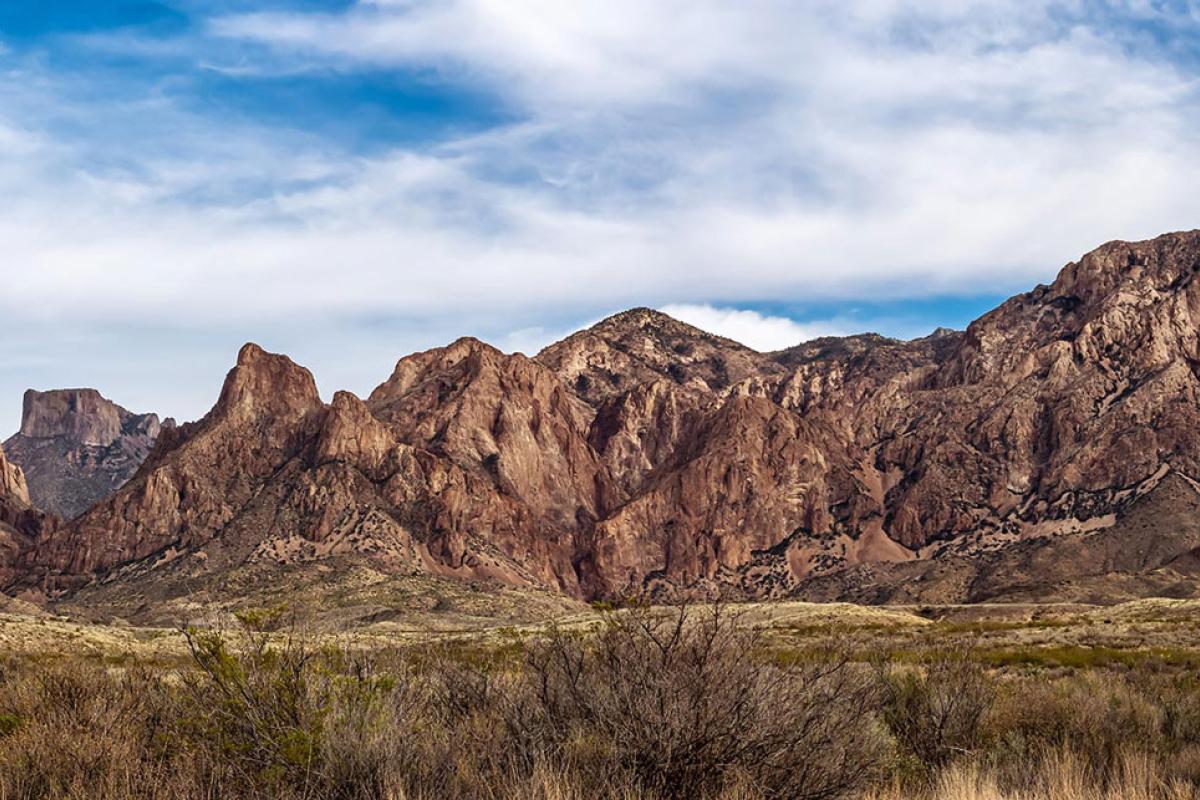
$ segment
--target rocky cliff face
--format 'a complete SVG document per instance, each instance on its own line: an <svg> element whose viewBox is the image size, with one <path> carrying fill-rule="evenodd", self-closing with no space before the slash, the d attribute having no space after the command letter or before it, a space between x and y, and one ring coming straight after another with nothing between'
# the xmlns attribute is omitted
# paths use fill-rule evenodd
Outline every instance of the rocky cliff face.
<svg viewBox="0 0 1200 800"><path fill-rule="evenodd" d="M6 458L4 452L0 449L0 498L10 502L16 502L26 505L30 505L30 498L26 481L22 470Z"/></svg>
<svg viewBox="0 0 1200 800"><path fill-rule="evenodd" d="M550 485L553 478L569 478L569 470L555 471L570 455L573 436L588 455L574 416L582 406L544 368L520 356L508 356L466 339L450 347L401 360L393 377L373 394L369 404L343 391L327 406L321 402L311 375L286 358L247 344L227 379L215 408L201 421L164 434L154 452L130 484L25 555L25 584L51 595L74 587L107 569L187 577L257 560L289 564L355 554L391 571L501 580L513 584L550 585L575 593L572 563L575 506L565 507L561 498L573 492Z"/></svg>
<svg viewBox="0 0 1200 800"><path fill-rule="evenodd" d="M1170 470L1196 475L1198 398L1196 312L1200 305L1200 288L1192 279L1200 265L1200 236L1181 233L1138 244L1108 244L1064 269L1055 283L1014 298L971 325L963 336L875 348L865 357L799 371L774 390L780 404L849 423L848 433L875 455L868 467L897 479L886 489L886 529L891 537L910 547L961 547L977 539L1019 535L1052 522L1095 518L1113 511L1145 482ZM835 393L826 389L833 380L841 385Z"/></svg>
<svg viewBox="0 0 1200 800"><path fill-rule="evenodd" d="M594 404L620 395L650 381L667 380L690 391L704 393L718 392L750 376L783 372L772 359L733 341L707 333L651 309L639 308L618 314L543 350L536 359L556 372L579 397Z"/></svg>
<svg viewBox="0 0 1200 800"><path fill-rule="evenodd" d="M4 444L12 461L24 470L33 505L67 519L74 518L96 502L112 493L131 477L148 454L162 427L155 414L133 414L103 397L95 389L68 389L45 392L30 390L25 393L21 430Z"/></svg>
<svg viewBox="0 0 1200 800"><path fill-rule="evenodd" d="M152 456L145 462L133 480L30 553L25 563L39 574L37 582L50 591L67 586L96 571L127 562L201 547L241 515L250 513L261 488L303 448L314 433L321 405L312 376L283 357L269 355L251 344L243 348L213 410L201 421L163 432Z"/></svg>
<svg viewBox="0 0 1200 800"><path fill-rule="evenodd" d="M505 354L472 338L400 359L391 377L363 400L342 391L325 405L306 370L250 344L243 349L213 411L201 422L166 432L132 481L69 525L43 534L20 555L10 586L60 594L85 582L176 581L252 563L292 564L353 555L393 573L494 579L589 597L720 589L758 598L791 595L885 600L920 596L924 584L941 599L978 599L1026 589L991 579L987 570L1019 571L1027 584L1065 586L1069 575L1183 569L1195 541L1190 528L1159 536L1152 520L1180 520L1200 472L1200 232L1137 243L1110 243L1063 269L1056 282L1012 299L960 332L942 330L907 343L870 335L813 341L765 355L642 308L620 314L529 357ZM112 420L78 430L45 411L34 427L104 440ZM1113 556L1127 540L1151 557ZM1162 588L1157 578L1124 585Z"/></svg>
<svg viewBox="0 0 1200 800"><path fill-rule="evenodd" d="M23 472L6 458L4 451L0 448L0 582L10 582L19 575L18 564L21 556L32 548L39 535L52 529L57 521L32 507Z"/></svg>

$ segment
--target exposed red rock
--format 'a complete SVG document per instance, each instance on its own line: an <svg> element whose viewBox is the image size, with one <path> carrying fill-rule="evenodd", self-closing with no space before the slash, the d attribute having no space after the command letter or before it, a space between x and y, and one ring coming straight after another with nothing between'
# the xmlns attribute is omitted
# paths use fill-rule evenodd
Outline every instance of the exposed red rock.
<svg viewBox="0 0 1200 800"><path fill-rule="evenodd" d="M367 404L377 418L388 423L401 441L445 457L461 469L489 480L500 494L519 503L530 522L550 531L571 532L580 520L595 520L603 510L605 477L598 456L586 441L593 410L573 394L550 369L519 354L510 356L474 339L462 339L450 346L401 359L392 377L372 393Z"/></svg>
<svg viewBox="0 0 1200 800"><path fill-rule="evenodd" d="M69 590L94 574L116 567L137 573L169 566L175 572L216 570L249 560L301 561L355 552L390 569L561 587L574 593L573 540L577 507L572 492L558 493L544 473L556 467L540 455L558 442L569 453L572 435L585 456L590 452L573 416L585 408L542 367L520 356L505 356L479 343L466 342L400 361L396 375L372 396L376 412L349 393L339 392L330 406L322 404L310 374L287 359L246 345L213 410L202 420L163 435L155 451L129 485L38 546L29 557L26 580L51 593ZM435 407L426 405L430 391L447 393ZM500 403L492 393L503 392L512 402ZM527 530L536 524L540 536L530 540Z"/></svg>
<svg viewBox="0 0 1200 800"><path fill-rule="evenodd" d="M73 518L124 484L136 471L149 452L162 427L155 414L134 414L104 398L95 389L67 389L44 392L30 390L25 393L21 430L4 443L11 461L21 467L26 476L32 504L66 519Z"/></svg>
<svg viewBox="0 0 1200 800"><path fill-rule="evenodd" d="M21 469L6 458L4 451L0 449L0 497L8 501L14 501L26 505L30 505L30 498L25 478Z"/></svg>
<svg viewBox="0 0 1200 800"><path fill-rule="evenodd" d="M158 554L168 547L185 549L200 546L217 534L253 500L262 484L300 448L315 427L322 407L312 376L285 358L268 355L255 345L246 345L239 354L237 366L229 373L216 406L203 420L163 433L155 450L132 481L69 526L44 540L27 558L31 579L50 592L85 578L96 571Z"/></svg>
<svg viewBox="0 0 1200 800"><path fill-rule="evenodd" d="M32 507L25 479L21 469L7 460L4 451L0 448L0 582L7 583L20 575L19 561L22 554L30 550L39 536L54 527L58 521Z"/></svg>
<svg viewBox="0 0 1200 800"><path fill-rule="evenodd" d="M609 399L648 381L667 379L687 389L706 393L723 390L732 384L752 376L783 372L773 360L738 343L700 330L652 309L638 308L618 314L546 348L537 356L537 360L553 369L582 398L593 403Z"/></svg>
<svg viewBox="0 0 1200 800"><path fill-rule="evenodd" d="M1159 570L1196 546L1189 534L1162 538L1153 558L1106 560L1095 547L1151 538L1156 507L1173 520L1200 470L1200 233L1183 233L1139 243L1110 243L1063 269L1056 282L1010 300L960 333L945 330L907 343L870 335L812 341L779 353L761 354L643 308L620 314L529 357L505 354L473 338L399 360L392 376L364 401L341 391L325 406L307 370L248 344L212 412L199 422L165 433L135 479L71 524L43 535L22 555L15 585L60 592L90 581L175 580L262 560L287 563L354 554L393 572L496 579L589 597L721 587L757 597L789 595L891 599L920 595L911 582L926 579L947 598L970 599L1013 591L975 569L1019 569L1061 586L1071 569Z"/></svg>

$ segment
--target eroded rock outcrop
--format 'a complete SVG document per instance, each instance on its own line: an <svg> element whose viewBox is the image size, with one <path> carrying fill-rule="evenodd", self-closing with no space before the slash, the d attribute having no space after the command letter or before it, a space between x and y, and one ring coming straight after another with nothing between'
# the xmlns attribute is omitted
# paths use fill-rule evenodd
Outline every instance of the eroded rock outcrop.
<svg viewBox="0 0 1200 800"><path fill-rule="evenodd" d="M0 448L0 497L8 501L17 502L28 506L31 502L25 477L22 470L6 458L4 451Z"/></svg>
<svg viewBox="0 0 1200 800"><path fill-rule="evenodd" d="M156 414L133 414L103 397L95 389L67 389L44 392L29 390L24 397L21 430L4 443L11 460L24 470L33 505L67 519L74 518L95 503L111 494L131 477L148 455L163 426Z"/></svg>
<svg viewBox="0 0 1200 800"><path fill-rule="evenodd" d="M296 563L343 555L360 555L386 570L502 580L510 583L560 587L577 594L572 559L579 500L570 487L590 484L585 422L574 417L587 407L562 388L545 368L473 342L400 361L396 375L366 403L343 391L325 406L309 373L286 358L247 344L227 379L216 406L203 420L164 434L154 452L130 484L36 547L27 561L25 583L49 594L64 592L106 574L108 580L167 577L181 583L189 576L256 561ZM427 392L453 391L457 401L428 404ZM551 487L551 479L565 479L567 488ZM568 463L573 452L583 459L581 466ZM550 461L555 455L560 446L567 456ZM572 449L571 436L583 443Z"/></svg>
<svg viewBox="0 0 1200 800"><path fill-rule="evenodd" d="M10 582L20 574L20 560L22 555L30 551L39 536L51 530L58 522L54 518L32 507L25 479L21 469L7 459L4 451L0 448L0 585Z"/></svg>
<svg viewBox="0 0 1200 800"><path fill-rule="evenodd" d="M228 375L215 408L202 420L163 432L154 451L128 484L43 542L27 557L28 581L52 592L90 578L96 571L160 554L171 548L182 550L199 546L218 534L253 501L264 480L273 475L303 446L322 406L312 376L285 358L267 354L255 345L246 345L239 355L237 365Z"/></svg>
<svg viewBox="0 0 1200 800"><path fill-rule="evenodd" d="M648 381L665 379L692 390L702 392L720 391L747 377L783 371L773 360L738 343L703 331L652 309L638 308L618 314L546 348L535 359L554 370L581 398L594 403L611 398Z"/></svg>

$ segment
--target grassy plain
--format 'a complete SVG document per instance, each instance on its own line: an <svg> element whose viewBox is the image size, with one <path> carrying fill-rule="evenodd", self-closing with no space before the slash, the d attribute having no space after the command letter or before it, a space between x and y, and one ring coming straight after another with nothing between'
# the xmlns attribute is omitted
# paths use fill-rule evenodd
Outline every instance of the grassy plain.
<svg viewBox="0 0 1200 800"><path fill-rule="evenodd" d="M11 602L0 616L0 800L44 798L379 798L580 798L845 798L849 800L1173 800L1200 796L1200 600L1144 600L1112 606L1071 604L880 607L792 602L612 610L547 598L487 597L486 587L384 587L350 614L330 606L237 613L231 608L190 609L177 626L98 622Z"/></svg>

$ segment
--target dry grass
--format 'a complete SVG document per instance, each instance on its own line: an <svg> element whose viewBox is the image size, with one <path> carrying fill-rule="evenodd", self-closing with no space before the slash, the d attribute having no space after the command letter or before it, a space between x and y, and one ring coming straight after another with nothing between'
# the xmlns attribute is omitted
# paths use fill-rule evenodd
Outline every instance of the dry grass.
<svg viewBox="0 0 1200 800"><path fill-rule="evenodd" d="M1195 787L1180 779L1164 779L1157 765L1144 755L1132 754L1123 757L1115 775L1107 780L1096 775L1091 767L1069 752L1052 754L1033 767L1021 788L1003 788L1004 781L994 773L974 762L968 762L953 766L940 775L933 786L923 791L895 787L871 790L862 800L1193 800L1200 796Z"/></svg>
<svg viewBox="0 0 1200 800"><path fill-rule="evenodd" d="M241 625L180 631L86 625L58 616L0 618L0 800L160 800L280 798L284 800L517 800L617 800L809 798L813 800L1180 800L1200 796L1200 678L1196 676L1195 601L1145 601L1113 608L1035 607L872 609L792 603L692 609L566 610L552 622L476 617L465 627L399 633L376 623L337 635L323 629L308 636L278 612L243 615Z"/></svg>
<svg viewBox="0 0 1200 800"><path fill-rule="evenodd" d="M180 662L187 652L178 631L160 628L139 628L128 626L95 625L63 617L48 615L0 614L0 653L10 656L22 656L30 659L43 660L65 656L120 663L128 662L153 663Z"/></svg>
<svg viewBox="0 0 1200 800"><path fill-rule="evenodd" d="M188 669L107 668L85 660L67 659L51 664L11 663L0 682L0 798L18 800L49 798L362 798L673 797L831 800L865 788L887 760L888 742L883 726L862 718L862 709L874 707L877 692L870 673L833 654L785 667L760 657L759 632L715 606L696 611L635 609L605 615L593 633L553 628L515 648L466 652L443 646L394 652L382 658L372 651L334 646L281 624L280 612L245 613L237 633L192 629L183 632L195 666Z"/></svg>

